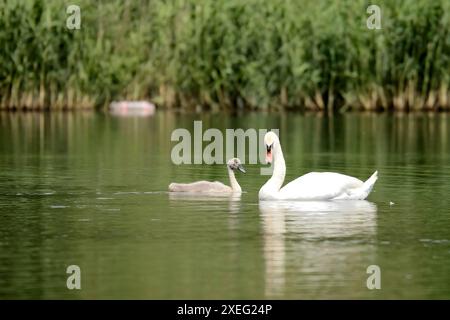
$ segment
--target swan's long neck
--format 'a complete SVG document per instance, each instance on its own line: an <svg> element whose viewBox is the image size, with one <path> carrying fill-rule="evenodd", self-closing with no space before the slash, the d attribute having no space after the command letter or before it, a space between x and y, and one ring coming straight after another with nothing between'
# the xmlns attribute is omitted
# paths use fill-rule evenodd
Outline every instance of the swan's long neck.
<svg viewBox="0 0 450 320"><path fill-rule="evenodd" d="M266 188L273 192L278 192L281 188L284 182L286 170L285 160L282 151L281 147L278 143L278 145L274 146L273 153L273 162L274 168L272 176L265 185Z"/></svg>
<svg viewBox="0 0 450 320"><path fill-rule="evenodd" d="M242 192L241 188L235 177L234 171L232 169L228 168L228 173L230 181L231 189L232 187L233 192Z"/></svg>

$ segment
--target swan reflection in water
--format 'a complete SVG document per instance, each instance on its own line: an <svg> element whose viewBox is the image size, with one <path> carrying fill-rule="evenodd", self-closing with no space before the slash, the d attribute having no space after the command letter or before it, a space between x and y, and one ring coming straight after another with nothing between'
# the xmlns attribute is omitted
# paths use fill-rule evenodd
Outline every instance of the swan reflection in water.
<svg viewBox="0 0 450 320"><path fill-rule="evenodd" d="M260 201L259 206L263 228L266 297L287 296L298 297L299 292L312 294L322 292L327 289L331 290L344 280L354 278L352 268L356 268L360 272L365 272L354 260L365 259L359 255L362 248L361 242L370 241L376 234L376 220L377 208L375 204L364 200L347 200L340 201ZM298 287L297 292L285 292L286 272L289 276L290 288ZM374 252L364 252L370 255ZM363 246L366 251L368 246ZM297 282L293 285L292 281Z"/></svg>

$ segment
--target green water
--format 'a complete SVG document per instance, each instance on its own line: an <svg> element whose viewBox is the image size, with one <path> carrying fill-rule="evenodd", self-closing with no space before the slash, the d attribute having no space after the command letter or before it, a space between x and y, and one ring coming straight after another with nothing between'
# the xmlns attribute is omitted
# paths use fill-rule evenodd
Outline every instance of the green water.
<svg viewBox="0 0 450 320"><path fill-rule="evenodd" d="M235 116L224 114L189 115L160 112L149 118L123 118L93 113L0 113L0 298L68 299L115 298L196 298L225 299L276 298L301 299L358 298L365 299L390 298L450 298L450 116L446 114L348 114L330 118L314 114L246 114ZM203 120L203 128L279 128L287 165L287 181L309 171L336 171L366 179L377 168L380 177L367 202L258 203L257 192L268 176L260 175L260 164L246 165L247 173L238 175L238 180L245 191L240 198L208 198L170 195L165 191L170 181L185 182L203 179L229 182L224 165L173 165L169 154L175 143L170 141L171 132L177 128L193 129L193 120ZM81 267L81 290L68 290L66 269L70 264ZM369 290L366 285L368 265L379 265L381 272L381 290Z"/></svg>

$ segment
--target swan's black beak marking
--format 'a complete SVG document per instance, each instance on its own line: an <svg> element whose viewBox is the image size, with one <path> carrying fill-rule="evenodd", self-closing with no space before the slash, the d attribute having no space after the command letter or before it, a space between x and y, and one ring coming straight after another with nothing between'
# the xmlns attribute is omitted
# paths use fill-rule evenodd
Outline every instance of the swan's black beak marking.
<svg viewBox="0 0 450 320"><path fill-rule="evenodd" d="M242 165L241 164L238 166L238 170L244 173L246 173L246 171Z"/></svg>
<svg viewBox="0 0 450 320"><path fill-rule="evenodd" d="M266 145L266 149L267 153L270 153L272 148L272 145L268 146L269 145Z"/></svg>

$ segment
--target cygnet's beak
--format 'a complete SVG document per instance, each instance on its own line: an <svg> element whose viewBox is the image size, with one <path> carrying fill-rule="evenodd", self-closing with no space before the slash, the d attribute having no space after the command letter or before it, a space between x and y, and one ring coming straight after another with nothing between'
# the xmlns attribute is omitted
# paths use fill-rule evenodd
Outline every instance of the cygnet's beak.
<svg viewBox="0 0 450 320"><path fill-rule="evenodd" d="M242 164L239 164L238 166L238 170L244 173L246 173L246 171L244 167L243 168Z"/></svg>

